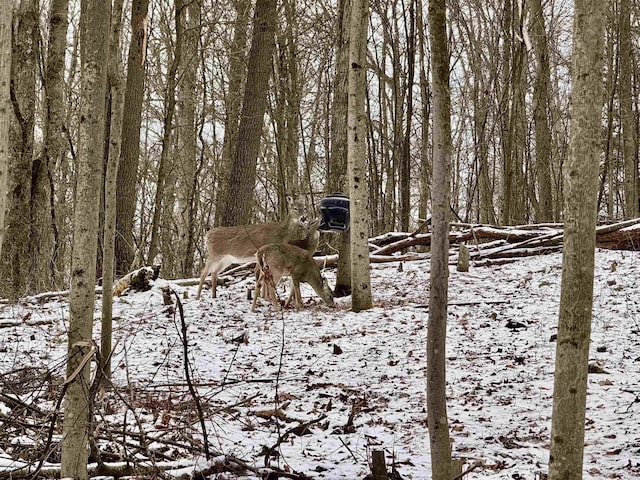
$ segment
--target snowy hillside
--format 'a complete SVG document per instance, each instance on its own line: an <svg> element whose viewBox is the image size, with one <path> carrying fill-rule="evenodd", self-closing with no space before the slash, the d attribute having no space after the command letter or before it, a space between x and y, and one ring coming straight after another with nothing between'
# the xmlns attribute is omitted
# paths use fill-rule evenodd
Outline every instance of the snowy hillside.
<svg viewBox="0 0 640 480"><path fill-rule="evenodd" d="M399 479L429 479L430 473L424 379L429 261L405 262L400 272L397 262L371 265L375 309L357 314L348 311L349 299L337 299L335 308L324 307L311 289L303 284L304 310L277 313L264 301L254 314L245 292L252 282L248 277L229 287L219 287L217 300L206 289L201 300L194 300L196 288L171 285L182 300L187 328L189 359L204 414L210 452L241 460L257 471L267 462L295 478L364 479L371 450L383 448ZM448 405L454 457L464 458L469 479L538 479L547 469L556 330L560 290L561 254L557 253L490 266L472 267L468 273L451 272L448 338ZM185 378L180 320L174 308L163 305L160 280L152 290L114 299L114 391L99 392L96 398L96 439L108 464L126 455L163 468L173 465L175 476L203 466L201 428ZM585 479L640 478L640 253L597 250L591 361L595 373L590 373L586 432ZM69 299L57 297L0 308L0 462L7 471L42 457L50 417L43 413L53 410L64 374ZM217 478L259 478L256 473L223 474ZM14 422L19 415L28 417L30 426ZM57 463L59 454L54 450L47 465ZM335 271L326 270L331 286ZM38 407L38 416L24 405ZM99 340L99 320L94 335Z"/></svg>

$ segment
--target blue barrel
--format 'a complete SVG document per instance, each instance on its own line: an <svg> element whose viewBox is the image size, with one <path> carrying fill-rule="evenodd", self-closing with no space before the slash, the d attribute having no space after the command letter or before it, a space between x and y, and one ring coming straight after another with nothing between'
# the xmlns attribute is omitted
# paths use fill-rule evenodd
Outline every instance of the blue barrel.
<svg viewBox="0 0 640 480"><path fill-rule="evenodd" d="M320 204L321 222L318 230L324 231L343 232L349 228L350 219L349 208L350 203L348 197L341 193L333 193L321 199Z"/></svg>

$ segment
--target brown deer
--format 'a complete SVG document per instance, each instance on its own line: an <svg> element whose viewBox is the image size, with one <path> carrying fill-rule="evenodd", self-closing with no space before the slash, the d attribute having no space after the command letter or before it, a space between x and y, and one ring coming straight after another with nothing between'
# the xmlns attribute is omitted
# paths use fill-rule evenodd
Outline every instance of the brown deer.
<svg viewBox="0 0 640 480"><path fill-rule="evenodd" d="M300 281L308 283L326 304L330 306L334 304L332 292L326 280L321 274L320 270L311 253L304 249L292 244L275 243L263 246L256 252L256 288L252 308L254 312L257 300L262 290L266 299L270 301L276 309L280 309L280 305L276 296L275 287L284 274L290 274L293 286L285 307L292 299L297 310L301 306Z"/></svg>
<svg viewBox="0 0 640 480"><path fill-rule="evenodd" d="M287 194L286 198L289 208L288 216L279 223L269 223L250 225L223 227L215 227L206 234L207 258L206 263L201 272L199 286L196 299L200 298L202 288L207 275L211 272L212 294L213 298L217 296L217 275L233 263L245 263L254 261L256 251L263 245L274 243L285 243L306 238L309 229L304 202Z"/></svg>

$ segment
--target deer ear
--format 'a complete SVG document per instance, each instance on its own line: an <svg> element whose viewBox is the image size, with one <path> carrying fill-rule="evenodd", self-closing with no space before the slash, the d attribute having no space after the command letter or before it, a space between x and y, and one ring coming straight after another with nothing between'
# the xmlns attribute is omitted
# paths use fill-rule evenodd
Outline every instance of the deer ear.
<svg viewBox="0 0 640 480"><path fill-rule="evenodd" d="M293 204L294 203L294 199L292 195L288 194L286 194L285 197L286 200L289 205Z"/></svg>

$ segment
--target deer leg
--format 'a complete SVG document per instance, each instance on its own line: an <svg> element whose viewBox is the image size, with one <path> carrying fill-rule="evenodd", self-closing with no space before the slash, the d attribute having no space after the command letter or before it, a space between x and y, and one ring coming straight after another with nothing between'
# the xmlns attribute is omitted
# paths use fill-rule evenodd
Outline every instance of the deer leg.
<svg viewBox="0 0 640 480"><path fill-rule="evenodd" d="M298 311L302 306L301 293L300 288L300 284L299 280L296 280L292 278L292 283L293 285L291 295L293 298L294 306Z"/></svg>
<svg viewBox="0 0 640 480"><path fill-rule="evenodd" d="M202 288L206 278L209 273L211 268L213 264L213 260L211 259L207 259L207 260L204 267L201 272L199 285L198 290L196 297L196 299L200 299Z"/></svg>
<svg viewBox="0 0 640 480"><path fill-rule="evenodd" d="M256 283L254 295L251 311L254 312L255 310L258 298L260 295L261 291L264 281L264 275L262 271L261 270ZM256 271L258 270L257 268Z"/></svg>

